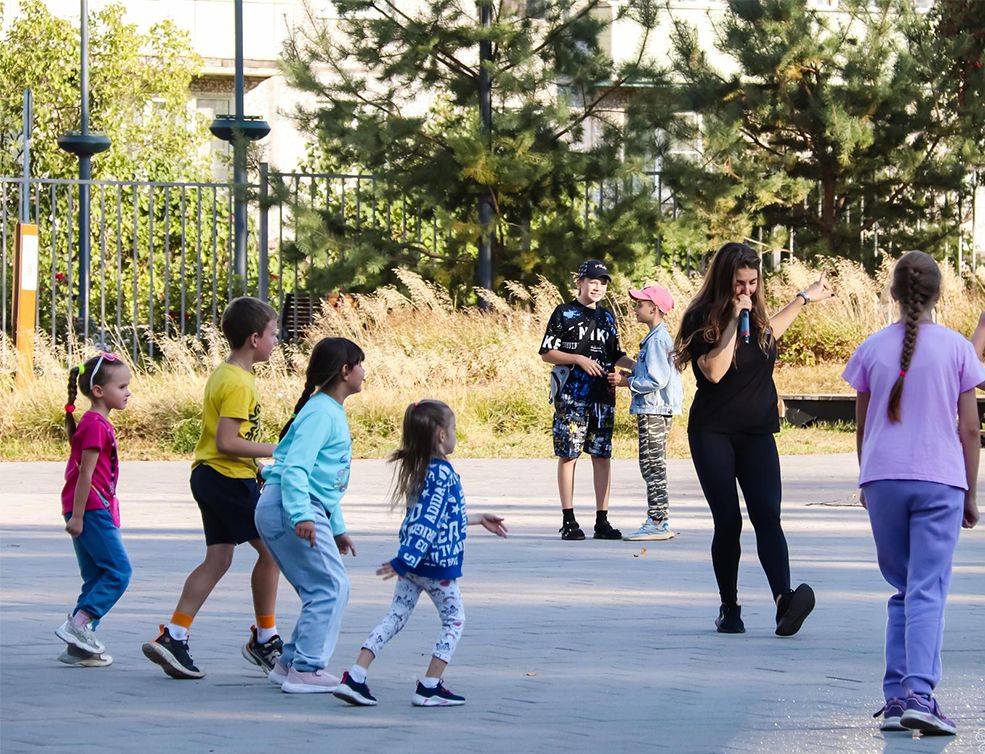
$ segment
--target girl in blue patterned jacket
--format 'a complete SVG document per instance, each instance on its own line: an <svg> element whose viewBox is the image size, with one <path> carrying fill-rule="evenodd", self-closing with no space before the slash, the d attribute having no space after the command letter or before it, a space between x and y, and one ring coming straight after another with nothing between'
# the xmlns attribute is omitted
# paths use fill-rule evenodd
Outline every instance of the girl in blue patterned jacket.
<svg viewBox="0 0 985 754"><path fill-rule="evenodd" d="M461 575L467 525L479 524L498 536L505 537L507 531L502 518L489 514L467 515L460 479L447 459L456 446L455 416L449 406L437 400L425 400L409 405L404 415L402 445L388 460L397 464L396 483L392 499L394 506L404 501L408 509L399 533L400 546L397 556L376 571L385 579L398 577L390 612L368 637L357 660L334 692L335 696L353 705L372 706L377 704L366 683L367 669L382 649L406 624L422 592L426 592L439 612L442 629L424 678L419 680L412 701L415 706L458 706L465 703L464 697L453 694L442 685L442 674L450 661L464 627L465 616L457 580Z"/></svg>

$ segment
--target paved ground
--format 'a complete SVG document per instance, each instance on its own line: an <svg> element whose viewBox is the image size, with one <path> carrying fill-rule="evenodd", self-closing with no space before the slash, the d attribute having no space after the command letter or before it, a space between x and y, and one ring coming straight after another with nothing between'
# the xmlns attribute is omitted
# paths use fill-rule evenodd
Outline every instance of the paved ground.
<svg viewBox="0 0 985 754"><path fill-rule="evenodd" d="M879 706L886 585L877 571L865 513L849 504L857 470L852 456L784 458L785 526L789 538L794 579L813 583L819 608L798 636L782 640L772 635L773 612L748 525L739 584L747 634L719 636L712 626L718 603L709 557L710 519L688 461L671 462L672 520L678 538L643 549L628 542L560 542L552 461L458 461L471 510L505 514L513 534L506 542L471 529L463 585L469 622L447 681L470 702L461 709L417 709L409 705L415 678L425 665L438 625L432 608L423 602L409 625L375 664L369 682L381 705L354 709L328 696L287 696L268 683L239 654L252 618L247 586L252 552L244 549L194 625L192 650L207 678L183 683L166 677L140 654L140 646L170 614L184 578L203 553L198 517L187 488L187 466L180 463L124 463L122 473L124 536L136 571L130 589L98 631L117 661L108 669L77 670L54 661L62 645L51 633L75 599L79 583L76 563L58 516L61 464L3 464L0 512L2 595L0 618L1 751L77 752L79 744L99 751L184 752L696 752L985 752L985 598L985 531L965 533L958 548L945 641L945 675L938 696L962 732L957 739L914 739L908 734L880 734L869 715ZM359 556L348 563L353 586L340 644L329 669L340 675L388 604L392 587L372 574L379 563L393 556L397 520L381 506L388 476L380 461L357 461L344 507ZM612 521L627 530L643 520L643 486L633 462L615 462ZM298 611L298 600L283 581L278 624L288 632ZM578 469L581 523L590 523L590 464Z"/></svg>

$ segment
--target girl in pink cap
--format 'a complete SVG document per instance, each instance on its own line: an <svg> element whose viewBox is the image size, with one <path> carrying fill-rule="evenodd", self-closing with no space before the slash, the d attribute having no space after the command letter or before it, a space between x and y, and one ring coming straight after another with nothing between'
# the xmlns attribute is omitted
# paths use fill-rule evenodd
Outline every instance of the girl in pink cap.
<svg viewBox="0 0 985 754"><path fill-rule="evenodd" d="M683 391L680 375L673 362L674 343L664 316L675 307L671 294L660 286L651 286L638 290L629 290L629 296L636 301L635 312L637 321L647 326L649 331L640 344L634 371L609 374L609 380L615 386L627 386L631 393L630 414L636 416L638 425L640 470L646 484L648 509L647 518L640 528L624 537L628 541L672 539L675 535L669 528L669 498L667 486L666 443L674 415L682 413Z"/></svg>

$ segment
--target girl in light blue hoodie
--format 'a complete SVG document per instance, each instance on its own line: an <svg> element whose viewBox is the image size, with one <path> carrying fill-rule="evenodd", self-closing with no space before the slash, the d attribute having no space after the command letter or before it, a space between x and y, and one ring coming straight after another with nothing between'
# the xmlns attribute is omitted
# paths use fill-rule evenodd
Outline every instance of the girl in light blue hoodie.
<svg viewBox="0 0 985 754"><path fill-rule="evenodd" d="M663 316L675 306L671 293L658 286L652 286L639 290L629 290L629 296L636 301L635 312L637 320L651 328L640 344L640 352L633 371L609 375L612 385L629 387L631 394L630 414L637 416L639 435L639 460L641 472L647 487L648 518L640 528L624 537L628 541L671 539L676 535L669 529L669 499L667 485L666 443L674 415L682 413L683 391L680 375L673 362L673 340Z"/></svg>
<svg viewBox="0 0 985 754"><path fill-rule="evenodd" d="M342 517L340 503L348 485L352 453L350 433L343 403L351 395L361 391L364 377L363 352L355 343L343 338L324 338L313 348L308 365L304 390L274 452L274 464L263 469L265 485L254 515L258 532L283 573L302 601L302 609L291 637L268 677L286 693L332 693L340 680L325 671L338 639L343 612L349 596L349 581L340 555L356 553Z"/></svg>

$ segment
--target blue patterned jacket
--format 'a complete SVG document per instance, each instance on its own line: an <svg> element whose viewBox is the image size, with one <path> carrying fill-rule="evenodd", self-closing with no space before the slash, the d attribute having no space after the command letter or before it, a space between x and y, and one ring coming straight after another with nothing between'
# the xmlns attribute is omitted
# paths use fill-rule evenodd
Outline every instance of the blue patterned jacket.
<svg viewBox="0 0 985 754"><path fill-rule="evenodd" d="M467 525L468 521L465 502L459 476L448 461L433 459L428 467L423 489L414 505L409 507L399 532L400 547L396 557L390 562L395 571L401 576L411 573L435 579L456 579L461 577Z"/></svg>

